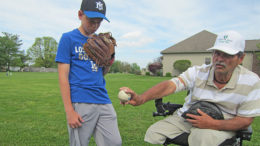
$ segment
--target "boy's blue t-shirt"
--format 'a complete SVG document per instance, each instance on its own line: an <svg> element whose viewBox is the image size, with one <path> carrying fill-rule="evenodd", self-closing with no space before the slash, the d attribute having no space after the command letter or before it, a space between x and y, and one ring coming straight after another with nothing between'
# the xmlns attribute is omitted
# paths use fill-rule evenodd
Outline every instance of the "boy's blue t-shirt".
<svg viewBox="0 0 260 146"><path fill-rule="evenodd" d="M102 67L98 67L95 62L90 59L83 49L83 44L87 42L85 41L89 38L83 35L82 35L78 29L75 29L71 31L63 34L61 38L59 43L55 61L67 64L70 64L69 80L70 86L71 98L72 102L87 103L103 104L107 104L112 103L108 96L107 91L105 87L106 83L103 74Z"/></svg>

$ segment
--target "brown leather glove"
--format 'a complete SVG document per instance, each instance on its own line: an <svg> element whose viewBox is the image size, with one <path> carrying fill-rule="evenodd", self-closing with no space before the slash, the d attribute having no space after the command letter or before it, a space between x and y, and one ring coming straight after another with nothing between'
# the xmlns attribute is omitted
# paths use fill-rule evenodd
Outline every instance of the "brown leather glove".
<svg viewBox="0 0 260 146"><path fill-rule="evenodd" d="M114 61L115 56L115 52L116 40L113 38L111 33L109 32L105 32L107 33L100 33L97 35L95 34L89 37L87 41L84 45L83 47L89 58L91 58L98 66L103 67L103 75L105 75L109 70Z"/></svg>

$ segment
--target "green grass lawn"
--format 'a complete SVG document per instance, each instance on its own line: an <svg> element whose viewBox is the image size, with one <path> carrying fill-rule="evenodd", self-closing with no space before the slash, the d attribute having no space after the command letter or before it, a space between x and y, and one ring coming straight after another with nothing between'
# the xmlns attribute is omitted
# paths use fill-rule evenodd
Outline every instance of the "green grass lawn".
<svg viewBox="0 0 260 146"><path fill-rule="evenodd" d="M57 73L14 73L7 78L4 73L0 73L0 145L26 145L30 145L34 146L39 145L57 145L59 146L68 145L68 138L66 121L64 109L59 89ZM155 84L171 78L163 77L140 76L125 74L109 74L106 76L108 92L117 113L119 127L123 142L123 146L150 146L150 144L144 142L143 139L146 131L149 126L164 117L153 117L151 113L155 111L154 101L148 102L141 106L136 107L120 105L117 96L120 87L127 86L133 89L138 93L141 93ZM260 126L259 124L260 118L256 118L252 126L254 130L253 136L250 142L245 141L243 145L260 145L260 136L259 132ZM181 92L169 96L164 99L165 102L170 101L176 103L183 103L186 92ZM90 146L95 145L93 138L90 143Z"/></svg>

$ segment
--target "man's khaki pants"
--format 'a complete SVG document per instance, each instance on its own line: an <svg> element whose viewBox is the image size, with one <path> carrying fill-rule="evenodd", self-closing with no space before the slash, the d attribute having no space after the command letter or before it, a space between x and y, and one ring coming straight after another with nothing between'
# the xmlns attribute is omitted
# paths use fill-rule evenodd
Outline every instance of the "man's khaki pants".
<svg viewBox="0 0 260 146"><path fill-rule="evenodd" d="M171 139L172 139L181 134L185 132L190 134L188 138L188 142L190 146L216 146L220 144L227 139L232 138L235 134L235 132L229 131L223 131L208 129L201 129L193 127L190 123L180 116L179 116L176 111L174 114L169 116L166 118L155 123L149 127L146 133L145 138L144 140L152 144L163 144L165 141L167 137Z"/></svg>

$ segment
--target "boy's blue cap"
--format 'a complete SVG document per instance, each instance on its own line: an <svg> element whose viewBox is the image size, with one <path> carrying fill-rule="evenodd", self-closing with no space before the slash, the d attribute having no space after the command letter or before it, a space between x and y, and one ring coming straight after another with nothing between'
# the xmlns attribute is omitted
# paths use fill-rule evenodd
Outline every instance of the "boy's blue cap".
<svg viewBox="0 0 260 146"><path fill-rule="evenodd" d="M106 18L105 13L106 15L106 6L103 0L83 0L81 4L81 9L88 18L101 18L107 20L109 23L110 21Z"/></svg>

